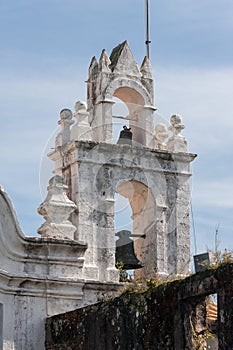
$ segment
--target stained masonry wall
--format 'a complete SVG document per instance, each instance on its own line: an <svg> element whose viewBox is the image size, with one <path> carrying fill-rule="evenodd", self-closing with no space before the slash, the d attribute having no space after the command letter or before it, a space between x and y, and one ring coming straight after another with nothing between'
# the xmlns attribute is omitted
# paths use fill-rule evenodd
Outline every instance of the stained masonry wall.
<svg viewBox="0 0 233 350"><path fill-rule="evenodd" d="M102 302L92 306L49 318L46 324L46 350L56 350L73 349L80 350L88 349L103 350L127 350L131 349L140 350L148 349L152 350L189 349L206 349L204 334L206 330L205 297L210 294L217 293L218 297L218 337L220 350L233 350L233 344L233 264L225 264L214 270L210 270L199 273L184 279L162 284L157 287L150 288L144 292L134 291L126 292L119 297L110 301Z"/></svg>
<svg viewBox="0 0 233 350"><path fill-rule="evenodd" d="M113 49L110 58L104 49L98 62L94 56L88 70L87 91L87 103L83 101L75 102L75 113L66 108L61 111L58 124L62 127L55 140L55 149L47 155L55 164L55 174L63 177L68 188L67 195L76 207L70 218L72 223L77 229L74 233L67 232L66 237L87 243L82 271L84 280L119 283L119 273L115 266L115 193L119 193L128 199L132 210L132 233L143 236L143 239L134 239L134 249L137 257L142 263L144 267L137 272L137 277L147 278L157 273L163 276L185 274L189 273L190 247L190 222L189 218L190 200L190 164L197 156L188 152L187 141L181 133L184 128L182 117L176 114L171 116L169 129L161 122L154 127L155 112L152 68L149 59L145 57L140 69L135 61L127 40ZM132 131L130 144L123 142L113 144L113 128L116 119L129 125ZM45 217L46 223L39 231L43 237L54 237L54 223L46 211L51 211L55 219L59 221L56 210L49 209L49 204L46 199L39 211ZM124 117L118 112L114 112L115 98L119 99L128 111ZM55 234L60 236L58 229Z"/></svg>

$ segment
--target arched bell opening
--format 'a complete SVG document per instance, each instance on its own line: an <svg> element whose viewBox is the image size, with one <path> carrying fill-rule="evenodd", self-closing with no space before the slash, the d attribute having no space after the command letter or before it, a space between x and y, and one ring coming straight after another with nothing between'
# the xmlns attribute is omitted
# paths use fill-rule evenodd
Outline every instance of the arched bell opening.
<svg viewBox="0 0 233 350"><path fill-rule="evenodd" d="M114 224L115 228L116 252L115 257L116 262L116 266L120 271L120 280L123 281L128 278L134 278L134 272L132 264L137 264L138 262L134 253L133 241L130 237L133 230L132 209L129 202L128 198L127 198L116 192L114 197L115 205L114 216L115 220Z"/></svg>
<svg viewBox="0 0 233 350"><path fill-rule="evenodd" d="M129 117L129 111L128 107L123 101L116 97L112 97L114 98L112 99L114 103L112 109L112 134L113 142L114 144L118 143L120 133L125 125L128 129L129 127L129 120L128 115Z"/></svg>
<svg viewBox="0 0 233 350"><path fill-rule="evenodd" d="M149 250L148 239L151 245L155 244L151 240L149 228L153 227L155 220L155 203L153 195L150 189L142 183L135 180L128 180L130 181L125 181L119 184L116 190L116 196L121 196L118 198L126 198L121 200L121 204L124 204L124 210L118 212L117 216L115 216L115 223L117 219L116 232L118 239L116 243L116 260L122 260L124 269L131 269L140 271L146 263L147 265ZM144 274L141 272L135 272L134 276L140 276Z"/></svg>
<svg viewBox="0 0 233 350"><path fill-rule="evenodd" d="M116 232L123 230L127 230L132 231L133 229L132 210L128 198L127 198L119 193L116 192L114 197L115 205L115 221L114 223Z"/></svg>
<svg viewBox="0 0 233 350"><path fill-rule="evenodd" d="M126 107L129 113L125 113L124 116L115 116L115 111L113 107L113 118L121 120L122 121L118 123L124 126L124 125L131 129L132 135L132 140L133 144L138 145L146 145L146 116L144 107L145 103L144 99L141 94L134 89L129 87L121 87L116 89L113 95L113 100L117 99L118 103L120 100Z"/></svg>

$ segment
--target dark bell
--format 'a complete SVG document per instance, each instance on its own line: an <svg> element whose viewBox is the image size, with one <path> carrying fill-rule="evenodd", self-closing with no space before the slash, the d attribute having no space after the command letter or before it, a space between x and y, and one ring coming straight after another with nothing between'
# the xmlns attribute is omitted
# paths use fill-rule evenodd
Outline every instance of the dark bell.
<svg viewBox="0 0 233 350"><path fill-rule="evenodd" d="M132 145L132 135L131 128L127 128L127 126L123 126L123 130L120 133L119 139L117 143L118 144L127 144Z"/></svg>
<svg viewBox="0 0 233 350"><path fill-rule="evenodd" d="M116 262L123 262L123 269L127 270L131 270L138 269L143 267L142 264L137 258L134 251L133 241L134 240L130 239L131 232L126 230L123 230L115 234L120 238L116 241Z"/></svg>

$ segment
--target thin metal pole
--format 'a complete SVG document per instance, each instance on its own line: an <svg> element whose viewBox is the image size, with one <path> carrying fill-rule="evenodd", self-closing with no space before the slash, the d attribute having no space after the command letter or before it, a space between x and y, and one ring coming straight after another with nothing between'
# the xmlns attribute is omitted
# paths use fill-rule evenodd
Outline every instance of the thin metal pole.
<svg viewBox="0 0 233 350"><path fill-rule="evenodd" d="M215 228L215 252L217 255L218 248L218 244L219 244L218 240L219 228L220 224L218 223Z"/></svg>
<svg viewBox="0 0 233 350"><path fill-rule="evenodd" d="M150 58L150 42L151 44L150 37L150 27L149 18L150 20L149 15L149 0L146 0L146 39L145 43L147 48L147 57Z"/></svg>

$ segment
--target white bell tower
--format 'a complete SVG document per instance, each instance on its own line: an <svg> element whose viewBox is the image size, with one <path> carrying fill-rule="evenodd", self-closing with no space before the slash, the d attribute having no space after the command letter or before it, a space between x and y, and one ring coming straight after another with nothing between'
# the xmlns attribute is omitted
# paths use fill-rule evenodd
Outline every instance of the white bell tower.
<svg viewBox="0 0 233 350"><path fill-rule="evenodd" d="M61 121L62 131L57 137L55 150L48 155L55 163L55 174L63 177L68 188L67 193L69 199L76 204L70 218L72 226L76 227L74 239L85 243L87 247L84 258L83 279L105 282L117 282L119 277L118 271L115 266L115 260L114 195L118 193L127 198L132 209L133 233L144 238L134 238L134 246L137 257L145 267L137 271L137 276L152 277L156 274L167 275L185 274L189 271L190 249L190 225L189 220L190 198L190 164L196 156L187 152L187 140L180 134L183 129L182 118L178 115L173 115L170 120L171 125L168 130L164 124L154 124L154 96L151 63L146 56L139 70L127 41L113 49L110 58L104 49L98 62L94 56L90 65L87 86L87 108L85 102L76 103L74 113L68 109L61 111ZM132 144L113 144L113 113L114 97L119 98L127 107L129 112L128 119L132 134ZM78 121L72 126L74 116ZM49 235L48 228L49 224L45 235Z"/></svg>

